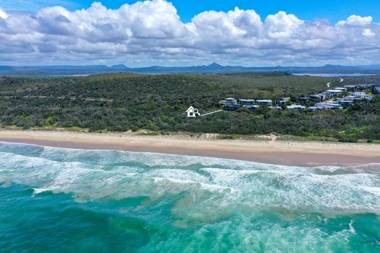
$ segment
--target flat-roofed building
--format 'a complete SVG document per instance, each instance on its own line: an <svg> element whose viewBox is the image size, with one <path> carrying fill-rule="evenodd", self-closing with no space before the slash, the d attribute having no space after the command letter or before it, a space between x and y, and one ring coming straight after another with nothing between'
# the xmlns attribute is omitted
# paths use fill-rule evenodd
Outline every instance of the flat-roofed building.
<svg viewBox="0 0 380 253"><path fill-rule="evenodd" d="M306 107L302 105L297 104L293 104L286 107L288 108L286 109L291 110L302 110L306 109Z"/></svg>
<svg viewBox="0 0 380 253"><path fill-rule="evenodd" d="M254 105L255 101L254 99L239 99L240 105L244 107L249 107Z"/></svg>
<svg viewBox="0 0 380 253"><path fill-rule="evenodd" d="M262 99L260 100L256 100L256 102L258 105L265 106L271 106L273 105L273 101L269 99Z"/></svg>

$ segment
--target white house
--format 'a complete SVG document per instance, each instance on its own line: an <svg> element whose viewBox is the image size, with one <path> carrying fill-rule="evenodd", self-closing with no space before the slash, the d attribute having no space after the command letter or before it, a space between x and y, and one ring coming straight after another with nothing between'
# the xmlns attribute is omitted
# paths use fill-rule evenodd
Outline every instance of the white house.
<svg viewBox="0 0 380 253"><path fill-rule="evenodd" d="M296 104L292 104L292 105L287 106L287 109L292 110L303 110L307 107L300 105Z"/></svg>
<svg viewBox="0 0 380 253"><path fill-rule="evenodd" d="M269 99L263 99L259 100L256 100L256 103L262 106L271 106L273 105L273 101Z"/></svg>
<svg viewBox="0 0 380 253"><path fill-rule="evenodd" d="M198 116L200 116L200 114L198 110L199 109L197 109L192 106L191 106L187 109L186 114L187 112L187 117L190 118L194 118Z"/></svg>

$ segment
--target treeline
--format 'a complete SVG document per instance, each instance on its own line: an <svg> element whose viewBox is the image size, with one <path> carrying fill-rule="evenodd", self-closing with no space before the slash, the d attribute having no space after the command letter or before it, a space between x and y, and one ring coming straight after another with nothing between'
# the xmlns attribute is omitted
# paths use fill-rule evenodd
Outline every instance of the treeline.
<svg viewBox="0 0 380 253"><path fill-rule="evenodd" d="M58 127L89 129L91 131L123 131L143 129L165 132L179 131L198 132L208 132L226 134L263 134L274 133L311 137L331 137L343 141L356 141L360 139L371 141L380 139L380 100L378 96L373 103L360 103L346 110L311 112L276 111L263 108L254 114L243 109L236 112L225 112L202 118L190 119L185 118L185 111L190 104L205 112L221 108L217 101L227 97L244 98L264 98L275 99L282 96L289 96L295 98L325 89L328 81L333 86L339 85L339 80L335 78L328 78L293 76L281 73L252 74L251 73L236 74L188 75L147 75L125 74L100 75L87 77L37 78L0 77L0 123L4 126L15 126L24 128L39 127L51 128ZM380 84L380 76L371 76L367 81L362 77L345 79L346 83L370 82Z"/></svg>

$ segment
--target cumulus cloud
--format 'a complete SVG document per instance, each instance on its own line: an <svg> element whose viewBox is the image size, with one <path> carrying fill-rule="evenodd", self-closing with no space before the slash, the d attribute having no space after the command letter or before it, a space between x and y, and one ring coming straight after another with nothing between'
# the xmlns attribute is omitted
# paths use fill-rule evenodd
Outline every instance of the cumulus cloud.
<svg viewBox="0 0 380 253"><path fill-rule="evenodd" d="M373 37L377 35L370 29L364 29L362 35L366 37Z"/></svg>
<svg viewBox="0 0 380 253"><path fill-rule="evenodd" d="M285 13L285 12L281 11L274 15L270 15L266 18L265 25L266 30L270 38L288 38L295 34L299 28L304 22L296 17L295 15Z"/></svg>
<svg viewBox="0 0 380 253"><path fill-rule="evenodd" d="M8 16L6 12L0 8L0 19L6 19Z"/></svg>
<svg viewBox="0 0 380 253"><path fill-rule="evenodd" d="M374 19L370 16L368 16L364 17L356 15L351 15L351 16L347 18L347 20L342 21L338 22L339 25L343 25L360 26L367 26L371 24L373 20Z"/></svg>
<svg viewBox="0 0 380 253"><path fill-rule="evenodd" d="M108 9L100 3L93 3L89 8L75 11L70 11L60 6L45 8L33 14L17 13L6 13L0 9L0 63L33 63L37 58L40 63L50 64L61 63L116 63L121 62L131 65L142 65L161 64L170 65L195 64L216 61L226 64L240 64L253 65L343 63L358 64L375 62L380 56L380 25L374 22L372 17L351 16L334 24L324 21L312 21L302 20L295 15L281 11L263 18L253 10L243 10L236 8L227 12L206 11L194 16L190 22L186 23L181 20L174 5L165 0L153 0L124 5L117 9Z"/></svg>

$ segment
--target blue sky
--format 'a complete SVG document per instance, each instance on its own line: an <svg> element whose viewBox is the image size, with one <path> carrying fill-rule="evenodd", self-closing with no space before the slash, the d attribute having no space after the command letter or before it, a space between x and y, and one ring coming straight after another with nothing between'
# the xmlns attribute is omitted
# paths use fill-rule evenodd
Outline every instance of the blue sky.
<svg viewBox="0 0 380 253"><path fill-rule="evenodd" d="M0 0L0 65L34 65L79 64L125 64L129 66L163 65L168 66L200 65L215 62L225 65L261 66L288 65L314 66L328 64L355 65L380 64L380 0L189 0L152 0L144 2L133 0L101 0L96 3L92 0Z"/></svg>
<svg viewBox="0 0 380 253"><path fill-rule="evenodd" d="M275 13L280 10L295 14L302 19L310 20L321 19L325 19L331 22L335 22L339 20L344 19L353 14L364 16L371 16L376 20L380 20L380 0L173 0L171 1L175 6L183 21L186 22L190 21L193 16L201 12L209 10L227 11L232 9L237 6L243 9L253 9L262 16ZM59 5L71 10L86 8L90 6L95 0L1 0L0 7L6 10L38 11L40 8L55 5ZM117 8L126 3L134 3L138 1L134 0L99 0L97 1L110 8Z"/></svg>

